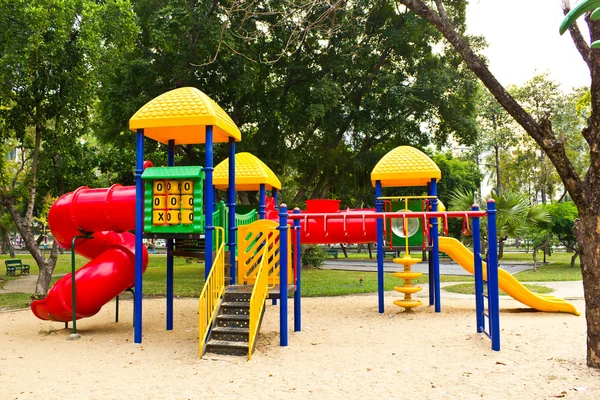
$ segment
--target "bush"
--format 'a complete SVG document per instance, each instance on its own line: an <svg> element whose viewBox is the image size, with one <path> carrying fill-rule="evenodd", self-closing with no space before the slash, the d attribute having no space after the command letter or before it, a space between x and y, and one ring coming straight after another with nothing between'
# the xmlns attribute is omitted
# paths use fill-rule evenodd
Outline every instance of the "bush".
<svg viewBox="0 0 600 400"><path fill-rule="evenodd" d="M323 263L326 257L326 253L316 245L303 245L301 252L301 263L303 268L319 268Z"/></svg>

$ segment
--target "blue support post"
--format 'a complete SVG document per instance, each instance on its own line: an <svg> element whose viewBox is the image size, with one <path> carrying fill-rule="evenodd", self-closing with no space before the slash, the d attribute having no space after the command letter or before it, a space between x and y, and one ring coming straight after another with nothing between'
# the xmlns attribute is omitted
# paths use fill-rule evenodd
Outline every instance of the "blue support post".
<svg viewBox="0 0 600 400"><path fill-rule="evenodd" d="M296 250L295 254L296 276L296 283L295 281L296 289L294 295L294 332L301 332L301 243L300 220L295 218L294 223L295 230ZM294 214L300 214L300 210L297 206L293 211Z"/></svg>
<svg viewBox="0 0 600 400"><path fill-rule="evenodd" d="M173 249L173 239L167 239L166 244L167 255L166 266L167 267L166 274L166 330L173 330L173 294L174 274ZM172 138L168 143L168 157L167 164L170 168L175 165L174 160L174 141Z"/></svg>
<svg viewBox="0 0 600 400"><path fill-rule="evenodd" d="M259 219L265 219L266 209L266 203L265 205L266 197L266 189L265 184L260 184L259 193L259 212L258 210L259 215Z"/></svg>
<svg viewBox="0 0 600 400"><path fill-rule="evenodd" d="M275 208L277 211L278 207L278 190L276 188L272 188L272 196L274 200Z"/></svg>
<svg viewBox="0 0 600 400"><path fill-rule="evenodd" d="M431 221L432 228L431 229L431 237L433 249L432 253L433 265L434 296L435 312L441 312L441 293L440 276L439 253L439 239L438 218L432 218ZM437 196L437 184L436 179L432 179L430 184L431 196ZM432 199L431 198L432 210L433 212L437 211L438 205L437 197Z"/></svg>
<svg viewBox="0 0 600 400"><path fill-rule="evenodd" d="M288 229L287 222L288 218L287 213L287 207L285 204L281 204L279 213L280 221L279 231L280 235L280 303L280 346L288 346L288 300L287 295L288 283L288 242L287 233Z"/></svg>
<svg viewBox="0 0 600 400"><path fill-rule="evenodd" d="M237 233L236 220L236 197L235 174L236 169L235 166L235 139L230 137L229 142L229 182L227 194L227 198L229 214L228 218L229 230L229 237L228 239L229 243L230 261L231 267L230 271L231 275L231 284L236 285L236 260L235 262Z"/></svg>
<svg viewBox="0 0 600 400"><path fill-rule="evenodd" d="M143 240L143 225L144 203L144 187L142 178L144 158L144 129L138 129L136 136L136 167L135 171L136 183L136 201L135 246L135 283L134 306L134 343L142 343L142 290L143 260L142 256Z"/></svg>
<svg viewBox="0 0 600 400"><path fill-rule="evenodd" d="M213 127L209 124L206 128L205 143L206 147L205 158L205 165L204 169L205 173L205 279L207 278L211 268L212 268L213 256L213 233L214 229L213 224L214 198L213 175Z"/></svg>
<svg viewBox="0 0 600 400"><path fill-rule="evenodd" d="M492 349L496 351L500 351L500 334L499 311L498 265L498 249L497 242L496 211L496 204L494 200L490 199L487 204L488 226L488 253L487 274L488 296L488 309L490 324L490 333L492 344Z"/></svg>
<svg viewBox="0 0 600 400"><path fill-rule="evenodd" d="M383 255L384 237L383 229L384 223L383 218L378 218L376 227L377 231L377 263L378 267L377 271L378 287L378 312L383 315L384 312L384 276ZM381 181L376 181L375 194L376 199L375 200L376 212L383 213L383 201L378 198L382 196L382 188Z"/></svg>
<svg viewBox="0 0 600 400"><path fill-rule="evenodd" d="M482 260L481 251L481 242L480 219L479 217L472 217L472 224L473 249L474 257L474 270L475 288L476 310L476 314L477 332L480 333L485 331L484 323L484 304ZM472 211L479 211L478 205L474 204L472 207Z"/></svg>
<svg viewBox="0 0 600 400"><path fill-rule="evenodd" d="M428 254L428 275L429 297L429 305L431 306L435 304L435 290L433 276L433 251L429 249ZM431 188L431 184L429 181L427 184L427 192L428 196L432 196ZM432 245L431 237L430 235L427 245L430 246Z"/></svg>

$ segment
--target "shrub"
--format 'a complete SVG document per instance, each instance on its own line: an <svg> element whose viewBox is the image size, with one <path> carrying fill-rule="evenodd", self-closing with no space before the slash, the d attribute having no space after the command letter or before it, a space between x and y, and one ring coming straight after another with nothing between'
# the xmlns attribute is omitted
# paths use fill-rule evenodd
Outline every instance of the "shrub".
<svg viewBox="0 0 600 400"><path fill-rule="evenodd" d="M303 245L301 252L301 263L303 268L319 268L323 263L326 257L326 253L316 245Z"/></svg>

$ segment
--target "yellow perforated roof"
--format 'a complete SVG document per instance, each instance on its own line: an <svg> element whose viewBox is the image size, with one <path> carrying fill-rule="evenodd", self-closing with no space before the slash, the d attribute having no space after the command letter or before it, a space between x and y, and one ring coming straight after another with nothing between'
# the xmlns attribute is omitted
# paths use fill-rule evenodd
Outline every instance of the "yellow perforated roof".
<svg viewBox="0 0 600 400"><path fill-rule="evenodd" d="M377 180L381 181L383 187L425 186L434 178L438 180L441 179L441 172L435 162L425 154L418 149L408 146L400 146L389 152L376 164L371 174L371 180L374 187Z"/></svg>
<svg viewBox="0 0 600 400"><path fill-rule="evenodd" d="M236 180L236 190L245 191L250 191L259 190L261 184L265 184L266 190L277 189L281 189L281 184L278 178L268 166L255 156L247 152L236 154L235 158ZM228 186L229 159L225 159L215 167L213 175L213 183L216 188L220 190L226 190Z"/></svg>
<svg viewBox="0 0 600 400"><path fill-rule="evenodd" d="M229 116L222 108L203 92L194 87L186 87L169 91L155 98L147 103L132 116L129 122L130 130L144 129L144 135L157 141L167 144L170 139L175 140L175 144L192 144L205 143L206 125L213 125L213 142L227 142L231 136L236 141L241 141L241 133Z"/></svg>

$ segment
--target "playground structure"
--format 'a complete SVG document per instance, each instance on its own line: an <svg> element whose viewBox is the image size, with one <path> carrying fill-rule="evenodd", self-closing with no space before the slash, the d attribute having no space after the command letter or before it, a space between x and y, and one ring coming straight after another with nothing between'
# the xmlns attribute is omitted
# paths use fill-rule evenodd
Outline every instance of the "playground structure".
<svg viewBox="0 0 600 400"><path fill-rule="evenodd" d="M134 287L134 343L142 343L143 273L149 261L143 238L166 239L166 330L173 330L173 256L199 257L205 261L205 284L199 299L199 356L206 351L252 356L267 298L279 301L281 346L288 346L288 295L294 293L294 331L301 331L300 244L377 243L378 311L384 313L383 254L385 245L404 240L406 250L404 256L393 259L403 269L394 275L404 280L404 285L395 288L406 296L394 303L408 310L421 305L409 296L421 289L410 284L416 276L409 267L417 261L408 251L410 221L418 221L423 248L429 252L429 304L441 313L439 252L444 252L475 276L477 331L490 335L493 350L500 350L498 286L516 299L541 311L578 313L573 306L563 300L531 293L505 272L498 269L496 241L489 241L487 265L482 261L479 229L481 217L487 219L489 237L495 237L495 203L489 202L486 212L475 207L470 211L450 212L438 210L437 185L442 173L432 160L416 148L401 146L389 152L374 168L371 177L375 192L375 209L339 209L339 200L308 200L306 210L289 213L285 204L277 205L277 194L282 185L273 172L259 159L248 153L235 154L236 144L242 135L227 114L205 94L194 88L181 88L166 93L145 104L130 120L130 128L136 132L136 186L126 187L115 185L107 189L81 188L58 199L49 212L49 226L60 246L70 248L92 260L72 276L68 275L54 285L46 298L32 303L31 309L38 318L65 322L94 315L107 302L126 289ZM428 195L419 197L420 211L408 211L408 202L397 211L384 209L394 198L382 196L384 187L424 186ZM439 221L446 228L448 218L463 218L463 228L472 230L474 242L473 254L454 239L439 237ZM202 144L206 147L204 166L174 166L174 147L183 145ZM144 141L146 137L167 145L168 158L167 167L156 167L144 162ZM236 213L236 193L239 189L259 191L259 209L242 215ZM229 157L214 168L213 163L213 143L228 143ZM227 201L215 204L215 189L227 190ZM135 229L135 235L126 231ZM484 281L488 288L485 296Z"/></svg>

